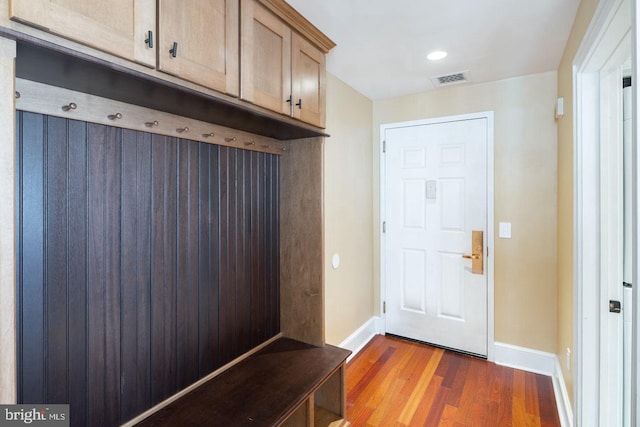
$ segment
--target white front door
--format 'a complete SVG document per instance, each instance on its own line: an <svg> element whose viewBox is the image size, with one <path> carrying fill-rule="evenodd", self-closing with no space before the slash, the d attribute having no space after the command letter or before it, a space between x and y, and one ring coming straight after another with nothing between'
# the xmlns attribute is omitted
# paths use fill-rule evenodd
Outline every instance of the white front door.
<svg viewBox="0 0 640 427"><path fill-rule="evenodd" d="M487 356L487 272L486 268L487 246L487 149L489 128L487 117L462 119L452 118L435 121L416 122L383 129L386 143L384 190L385 251L384 255L385 279L386 332L483 356ZM479 248L472 248L472 231L483 232L484 239ZM462 256L480 257L485 271L472 272L473 260Z"/></svg>

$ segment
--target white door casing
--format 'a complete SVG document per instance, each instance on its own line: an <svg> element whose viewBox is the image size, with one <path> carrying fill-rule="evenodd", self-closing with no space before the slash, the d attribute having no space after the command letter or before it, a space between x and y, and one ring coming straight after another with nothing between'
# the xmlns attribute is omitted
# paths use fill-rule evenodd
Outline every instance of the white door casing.
<svg viewBox="0 0 640 427"><path fill-rule="evenodd" d="M489 261L493 242L492 218L493 194L493 117L491 112L385 125L381 126L381 138L387 142L382 164L381 208L386 227L382 240L383 298L386 303L386 332L493 358L493 264ZM471 254L471 230L484 231L484 274L471 274L471 260L461 258L463 254Z"/></svg>
<svg viewBox="0 0 640 427"><path fill-rule="evenodd" d="M622 85L620 70L631 51L630 0L601 0L574 60L574 103L575 107L574 170L574 351L576 358L574 384L575 425L622 425L622 315L609 313L609 300L620 300L622 291L622 143L621 138L622 120L620 116Z"/></svg>

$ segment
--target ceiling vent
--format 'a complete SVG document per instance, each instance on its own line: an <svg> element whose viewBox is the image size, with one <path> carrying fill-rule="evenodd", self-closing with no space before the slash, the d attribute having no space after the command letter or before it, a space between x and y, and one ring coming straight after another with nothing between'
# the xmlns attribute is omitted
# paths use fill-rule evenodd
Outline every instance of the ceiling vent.
<svg viewBox="0 0 640 427"><path fill-rule="evenodd" d="M448 75L433 77L431 79L434 85L437 87L447 86L457 84L465 83L470 81L469 74L467 70L462 72L454 73Z"/></svg>

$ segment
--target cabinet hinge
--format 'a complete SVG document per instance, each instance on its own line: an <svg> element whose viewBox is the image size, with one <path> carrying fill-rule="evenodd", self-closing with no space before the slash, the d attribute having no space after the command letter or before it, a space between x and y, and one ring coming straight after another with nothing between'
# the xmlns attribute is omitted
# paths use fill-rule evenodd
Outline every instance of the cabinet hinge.
<svg viewBox="0 0 640 427"><path fill-rule="evenodd" d="M383 314L386 314L386 302L387 301L383 302Z"/></svg>
<svg viewBox="0 0 640 427"><path fill-rule="evenodd" d="M382 146L383 150L382 149L383 153L386 153L386 140L383 140L383 148Z"/></svg>
<svg viewBox="0 0 640 427"><path fill-rule="evenodd" d="M382 232L385 233L386 233L386 221L383 221L382 226Z"/></svg>

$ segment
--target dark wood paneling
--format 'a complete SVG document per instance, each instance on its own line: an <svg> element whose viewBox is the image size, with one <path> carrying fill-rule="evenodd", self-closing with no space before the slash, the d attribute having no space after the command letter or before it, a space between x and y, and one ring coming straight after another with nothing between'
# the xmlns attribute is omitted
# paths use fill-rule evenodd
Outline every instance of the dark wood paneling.
<svg viewBox="0 0 640 427"><path fill-rule="evenodd" d="M19 115L20 137L18 151L20 158L20 167L22 188L18 190L21 197L21 229L30 231L20 235L21 246L20 279L19 295L21 299L20 314L22 320L20 332L21 348L21 363L28 368L20 371L22 399L31 403L44 403L46 398L45 345L45 290L43 286L45 278L45 241L44 228L45 218L44 203L45 193L44 184L45 178L43 165L45 161L44 136L45 118L39 115L24 113Z"/></svg>
<svg viewBox="0 0 640 427"><path fill-rule="evenodd" d="M18 171L18 244L19 400L26 403L70 403L73 426L115 426L127 421L279 332L278 313L278 254L278 157L271 155L21 112L17 116Z"/></svg>
<svg viewBox="0 0 640 427"><path fill-rule="evenodd" d="M177 338L178 388L183 388L198 379L198 362L199 358L198 339L198 311L193 309L199 305L198 290L198 187L198 143L184 140L179 146L178 157L180 174L178 176L178 215L177 222L178 226L177 281L178 286L177 299Z"/></svg>
<svg viewBox="0 0 640 427"><path fill-rule="evenodd" d="M50 351L47 351L46 366L47 377L46 390L46 396L55 401L67 401L68 386L64 376L67 369L67 348L68 326L66 321L67 307L66 300L67 294L68 274L66 263L68 257L66 241L69 231L68 214L68 200L65 196L68 191L67 168L68 150L68 141L66 123L63 119L51 117L46 120L47 145L46 149L47 167L46 171L47 193L45 198L46 230L60 230L48 237L45 247L45 257L47 261L46 281L52 285L47 287L46 294L47 320L46 325Z"/></svg>
<svg viewBox="0 0 640 427"><path fill-rule="evenodd" d="M69 332L68 339L68 348L75 351L68 351L69 360L68 365L73 374L68 376L69 386L69 396L66 403L70 403L70 411L74 414L72 419L86 420L88 408L88 363L86 353L88 346L88 319L89 315L87 303L88 261L88 214L87 151L87 124L75 121L68 121L68 138L74 144L68 144L69 155L68 162L68 181L69 218L68 261L68 288L67 305Z"/></svg>
<svg viewBox="0 0 640 427"><path fill-rule="evenodd" d="M151 263L151 134L131 131L123 131L123 159L122 166L121 261L122 325L132 333L123 334L121 342L122 366L122 418L127 419L144 410L151 403L151 387L149 361L151 352L150 341L150 290L151 276L149 267Z"/></svg>

